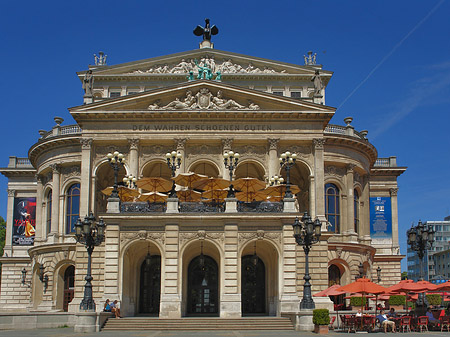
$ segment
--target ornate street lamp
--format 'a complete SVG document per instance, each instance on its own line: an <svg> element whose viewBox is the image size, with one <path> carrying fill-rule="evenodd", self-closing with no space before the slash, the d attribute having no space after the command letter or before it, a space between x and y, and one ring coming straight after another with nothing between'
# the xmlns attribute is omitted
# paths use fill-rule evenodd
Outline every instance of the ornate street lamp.
<svg viewBox="0 0 450 337"><path fill-rule="evenodd" d="M230 183L229 190L227 196L227 198L234 198L235 196L233 187L232 182L233 172L237 166L237 164L239 160L239 153L235 153L232 151L228 151L223 154L225 168L229 170Z"/></svg>
<svg viewBox="0 0 450 337"><path fill-rule="evenodd" d="M269 181L270 181L270 186L277 185L279 185L283 183L284 182L284 178L282 177L280 177L276 175L272 177L271 177Z"/></svg>
<svg viewBox="0 0 450 337"><path fill-rule="evenodd" d="M418 226L412 226L407 232L407 242L411 247L412 250L416 251L420 260L420 279L423 280L423 258L426 251L431 248L434 241L434 234L435 232L432 227L426 224L424 225L419 219ZM428 306L428 303L424 293L419 293L418 301L417 299L416 304L418 306Z"/></svg>
<svg viewBox="0 0 450 337"><path fill-rule="evenodd" d="M377 280L379 284L381 281L381 269L379 265L377 269L376 268L377 276Z"/></svg>
<svg viewBox="0 0 450 337"><path fill-rule="evenodd" d="M120 167L124 165L124 156L123 154L118 152L118 151L113 152L115 153L108 153L107 156L109 162L114 171L114 181L113 190L110 196L110 198L119 198L118 189L117 190L118 184L118 173L120 169Z"/></svg>
<svg viewBox="0 0 450 337"><path fill-rule="evenodd" d="M131 188L136 188L137 186L136 184L137 178L130 174L130 175L125 176L123 179L124 184L128 187Z"/></svg>
<svg viewBox="0 0 450 337"><path fill-rule="evenodd" d="M181 164L181 160L182 155L176 151L172 151L167 153L166 156L168 166L172 173L172 176L174 179L176 170L180 168ZM176 186L175 181L173 181L172 189L169 193L169 198L177 198L177 196L175 188Z"/></svg>
<svg viewBox="0 0 450 337"><path fill-rule="evenodd" d="M286 153L281 154L279 160L281 168L285 170L286 172L286 185L285 198L291 198L294 196L293 195L290 189L290 170L295 164L295 163L297 156L294 152L292 155L289 151L284 152Z"/></svg>
<svg viewBox="0 0 450 337"><path fill-rule="evenodd" d="M293 225L294 235L295 240L297 244L302 246L305 253L305 274L303 278L305 281L303 291L303 298L300 304L300 309L303 310L314 309L315 305L311 293L311 288L309 270L309 252L313 244L319 242L321 234L321 221L317 218L313 222L307 211L305 212L300 222L297 216Z"/></svg>
<svg viewBox="0 0 450 337"><path fill-rule="evenodd" d="M87 273L85 278L86 282L84 292L84 296L80 304L80 310L86 310L95 311L95 304L92 292L92 282L93 278L91 275L91 258L94 247L100 245L104 241L106 225L101 218L96 224L96 219L91 212L90 215L85 217L85 218L82 222L80 217L75 225L75 238L77 242L85 245L88 255Z"/></svg>
<svg viewBox="0 0 450 337"><path fill-rule="evenodd" d="M39 267L39 279L44 285L44 292L45 294L48 287L48 276L44 274L44 266L41 264Z"/></svg>
<svg viewBox="0 0 450 337"><path fill-rule="evenodd" d="M359 266L358 264L358 268L359 274L354 278L356 279L363 278L364 274L364 266L362 262L360 262Z"/></svg>

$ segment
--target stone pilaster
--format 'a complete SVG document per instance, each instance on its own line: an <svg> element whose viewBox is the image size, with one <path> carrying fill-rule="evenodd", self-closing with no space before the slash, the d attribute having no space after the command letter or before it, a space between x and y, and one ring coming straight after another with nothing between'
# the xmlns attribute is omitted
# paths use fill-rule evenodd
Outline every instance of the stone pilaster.
<svg viewBox="0 0 450 337"><path fill-rule="evenodd" d="M50 235L54 238L58 237L59 221L60 198L60 194L61 188L60 184L61 166L56 164L51 165L52 173L52 184L53 182L52 189L52 207L51 226Z"/></svg>
<svg viewBox="0 0 450 337"><path fill-rule="evenodd" d="M392 220L392 255L396 255L400 253L399 249L398 228L398 203L397 198L398 188L392 188L388 191L390 191L391 200Z"/></svg>
<svg viewBox="0 0 450 337"><path fill-rule="evenodd" d="M138 165L138 155L139 139L128 139L129 147L129 156L128 160L129 168L130 172L129 173L136 177L138 177L139 168Z"/></svg>
<svg viewBox="0 0 450 337"><path fill-rule="evenodd" d="M89 214L90 208L90 202L91 180L91 160L92 138L80 138L81 146L81 171L80 194L80 216L82 217L85 215Z"/></svg>
<svg viewBox="0 0 450 337"><path fill-rule="evenodd" d="M237 318L241 317L241 295L238 291L238 281L237 277L238 273L238 228L237 224L225 224L225 231L224 274L224 282L220 305L221 306L220 313L221 317L226 318Z"/></svg>
<svg viewBox="0 0 450 337"><path fill-rule="evenodd" d="M280 311L282 315L284 311L289 313L298 312L300 300L297 291L296 282L297 284L296 263L296 243L293 234L292 224L283 224L282 252L280 274L281 272L280 297Z"/></svg>
<svg viewBox="0 0 450 337"><path fill-rule="evenodd" d="M231 138L225 138L227 139L222 139L222 154L225 152L232 150L233 139ZM222 178L225 179L230 180L229 170L225 168L225 165L223 160L223 158L221 162Z"/></svg>
<svg viewBox="0 0 450 337"><path fill-rule="evenodd" d="M315 195L315 217L319 217L319 218L326 226L325 215L325 211L324 188L324 149L325 139L320 138L318 139L313 139L314 151L314 173Z"/></svg>
<svg viewBox="0 0 450 337"><path fill-rule="evenodd" d="M186 159L185 152L185 147L187 139L185 138L177 138L175 139L174 139L176 143L176 151L181 154L181 162L179 170L178 168L176 174L187 172L185 170L185 163Z"/></svg>
<svg viewBox="0 0 450 337"><path fill-rule="evenodd" d="M361 216L360 217L360 231L359 236L365 240L365 244L369 244L368 242L371 240L370 235L370 201L369 203L370 197L370 185L369 183L370 177L367 173L363 178L363 188L362 195L360 203Z"/></svg>
<svg viewBox="0 0 450 337"><path fill-rule="evenodd" d="M355 165L349 163L346 168L346 176L347 200L346 216L347 214L346 228L343 230L349 234L355 234L354 221L354 169Z"/></svg>
<svg viewBox="0 0 450 337"><path fill-rule="evenodd" d="M120 233L120 229L118 224L114 224L108 223L106 227L105 246L104 273L105 277L104 290L104 297L105 301L108 298L119 299L119 291L118 287L119 283L118 279L119 271L119 251L120 241L119 237Z"/></svg>
<svg viewBox="0 0 450 337"><path fill-rule="evenodd" d="M179 264L180 259L179 252L179 226L176 224L167 224L165 232L166 236L165 244L164 269L162 272L161 279L165 281L162 285L160 304L160 318L181 318L181 291L179 283L179 274L181 266Z"/></svg>
<svg viewBox="0 0 450 337"><path fill-rule="evenodd" d="M278 157L278 149L279 139L268 139L269 148L268 157L269 155L268 170L268 179L276 175L278 175L280 166L279 164Z"/></svg>
<svg viewBox="0 0 450 337"><path fill-rule="evenodd" d="M6 234L4 250L4 257L10 257L13 255L12 248L12 244L13 222L14 200L14 198L16 194L16 190L12 189L8 189L7 192L8 192L7 213L7 219Z"/></svg>
<svg viewBox="0 0 450 337"><path fill-rule="evenodd" d="M42 177L36 173L36 183L37 181L36 190L36 216L35 220L36 226L35 245L39 244L40 241L45 239L46 235L46 220L43 221L43 190Z"/></svg>

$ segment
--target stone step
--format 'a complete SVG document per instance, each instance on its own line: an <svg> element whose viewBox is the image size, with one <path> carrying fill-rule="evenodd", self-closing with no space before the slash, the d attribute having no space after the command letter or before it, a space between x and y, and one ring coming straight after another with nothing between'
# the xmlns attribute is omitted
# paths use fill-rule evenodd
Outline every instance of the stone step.
<svg viewBox="0 0 450 337"><path fill-rule="evenodd" d="M293 324L289 318L281 317L266 317L230 319L212 318L192 318L170 319L166 319L138 317L128 317L120 319L108 319L104 326L103 330L109 331L116 330L134 330L183 330L190 331L213 330L294 330Z"/></svg>

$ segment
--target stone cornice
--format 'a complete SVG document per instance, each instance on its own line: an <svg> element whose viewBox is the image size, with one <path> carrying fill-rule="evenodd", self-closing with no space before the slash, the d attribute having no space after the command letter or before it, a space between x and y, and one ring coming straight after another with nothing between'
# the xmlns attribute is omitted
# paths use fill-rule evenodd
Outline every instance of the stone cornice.
<svg viewBox="0 0 450 337"><path fill-rule="evenodd" d="M56 252L60 252L65 250L68 251L75 251L76 247L76 243L66 243L64 244L45 244L37 246L34 247L29 249L28 252L31 258L32 258L36 255L47 253Z"/></svg>
<svg viewBox="0 0 450 337"><path fill-rule="evenodd" d="M397 177L404 173L407 169L407 167L375 167L377 168L372 167L370 173L373 176L395 176Z"/></svg>
<svg viewBox="0 0 450 337"><path fill-rule="evenodd" d="M372 144L365 140L356 137L344 135L335 135L325 134L324 137L326 140L326 145L333 145L341 147L345 146L353 151L358 150L364 155L369 158L370 165L373 166L378 156L378 153L376 149Z"/></svg>

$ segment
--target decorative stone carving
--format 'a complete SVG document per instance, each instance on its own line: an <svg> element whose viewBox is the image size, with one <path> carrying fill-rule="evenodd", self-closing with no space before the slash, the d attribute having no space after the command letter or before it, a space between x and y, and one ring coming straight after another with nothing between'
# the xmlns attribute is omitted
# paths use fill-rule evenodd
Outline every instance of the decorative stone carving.
<svg viewBox="0 0 450 337"><path fill-rule="evenodd" d="M241 246L250 241L256 238L257 240L269 239L275 242L281 243L281 237L280 233L272 232L266 232L263 230L258 230L255 232L239 232L238 235L238 239L239 243Z"/></svg>
<svg viewBox="0 0 450 337"><path fill-rule="evenodd" d="M339 247L337 248L336 249L336 254L337 258L338 258L340 259L342 255L342 249L343 248Z"/></svg>
<svg viewBox="0 0 450 337"><path fill-rule="evenodd" d="M139 139L128 139L128 143L130 148L130 150L137 150L139 145Z"/></svg>
<svg viewBox="0 0 450 337"><path fill-rule="evenodd" d="M353 173L354 171L354 169L356 165L352 164L348 164L346 165L347 173Z"/></svg>
<svg viewBox="0 0 450 337"><path fill-rule="evenodd" d="M174 140L176 144L176 149L179 150L183 150L185 149L185 145L187 140L187 138L175 138Z"/></svg>
<svg viewBox="0 0 450 337"><path fill-rule="evenodd" d="M247 107L231 99L225 98L222 91L220 89L215 96L206 88L201 88L194 96L191 90L187 90L184 98L177 98L164 106L161 106L155 102L148 106L148 110L192 110L196 109L205 110L209 109L218 110L259 110L259 106L253 103L248 103Z"/></svg>
<svg viewBox="0 0 450 337"><path fill-rule="evenodd" d="M62 179L64 181L68 179L69 178L76 176L81 176L81 171L79 166L71 166L69 167L64 167L61 169Z"/></svg>
<svg viewBox="0 0 450 337"><path fill-rule="evenodd" d="M17 190L11 189L7 189L8 197L15 197L16 191Z"/></svg>
<svg viewBox="0 0 450 337"><path fill-rule="evenodd" d="M393 196L397 196L398 192L399 189L397 188L392 188L389 190L391 198Z"/></svg>
<svg viewBox="0 0 450 337"><path fill-rule="evenodd" d="M43 182L43 177L39 174L35 174L35 178L37 183L40 184L44 183Z"/></svg>
<svg viewBox="0 0 450 337"><path fill-rule="evenodd" d="M256 233L258 239L262 240L263 238L264 240L264 230L258 230Z"/></svg>
<svg viewBox="0 0 450 337"><path fill-rule="evenodd" d="M241 65L232 61L232 59L224 59L218 62L217 63L213 56L205 55L198 61L195 59L183 59L178 63L170 64L157 64L152 66L146 70L136 70L129 73L134 74L187 74L191 73L198 75L198 68L195 61L197 61L199 67L203 68L207 67L214 73L220 72L222 74L234 74L238 73L243 74L265 74L286 73L286 70L277 71L270 67L264 66L262 68L256 67L251 63Z"/></svg>
<svg viewBox="0 0 450 337"><path fill-rule="evenodd" d="M354 173L354 182L360 182L358 183L363 184L362 178L360 174L356 171Z"/></svg>
<svg viewBox="0 0 450 337"><path fill-rule="evenodd" d="M293 145L295 146L290 146L281 148L280 151L281 152L290 151L291 153L295 153L299 157L305 158L309 156L310 155L312 151L310 146L303 146Z"/></svg>
<svg viewBox="0 0 450 337"><path fill-rule="evenodd" d="M50 167L51 168L53 173L55 173L60 174L61 172L61 166L58 164L51 164Z"/></svg>
<svg viewBox="0 0 450 337"><path fill-rule="evenodd" d="M131 241L138 240L152 240L156 241L162 245L164 244L165 240L165 233L161 233L149 232L145 230L139 230L138 232L130 233L121 233L121 237L120 240L121 246L123 246L129 242Z"/></svg>
<svg viewBox="0 0 450 337"><path fill-rule="evenodd" d="M92 138L80 138L80 142L82 146L82 149L89 149L87 150L91 149L92 144L93 140Z"/></svg>
<svg viewBox="0 0 450 337"><path fill-rule="evenodd" d="M184 232L180 233L179 238L180 236L180 246L182 246L188 241L190 241L194 239L202 240L209 239L213 241L219 242L222 244L224 241L224 233L211 233L204 230L199 230L196 232Z"/></svg>
<svg viewBox="0 0 450 337"><path fill-rule="evenodd" d="M263 146L246 145L244 146L236 147L235 149L240 155L240 159L241 161L247 159L255 159L261 161L259 162L264 162L266 157L266 148L267 147Z"/></svg>
<svg viewBox="0 0 450 337"><path fill-rule="evenodd" d="M346 172L345 173L345 169L341 167L338 167L331 165L327 166L326 165L324 172L325 170L325 175L329 176L340 177L344 176Z"/></svg>
<svg viewBox="0 0 450 337"><path fill-rule="evenodd" d="M269 146L269 150L277 150L278 148L279 140L281 139L277 138L275 139L268 139Z"/></svg>
<svg viewBox="0 0 450 337"><path fill-rule="evenodd" d="M323 150L325 142L325 139L321 138L317 138L313 139L314 148L317 150L320 149L318 150Z"/></svg>
<svg viewBox="0 0 450 337"><path fill-rule="evenodd" d="M223 150L226 151L231 150L233 142L233 139L231 138L227 138L225 139L221 139L222 143Z"/></svg>
<svg viewBox="0 0 450 337"><path fill-rule="evenodd" d="M315 90L314 91L314 96L321 96L322 94L323 84L320 75L320 71L318 70L316 70L314 75L311 80L313 82Z"/></svg>
<svg viewBox="0 0 450 337"><path fill-rule="evenodd" d="M115 151L119 151L119 152L124 154L128 153L128 146L120 146L110 145L108 146L96 146L94 150L96 160L98 161L99 160L106 159L106 155L109 153L113 153Z"/></svg>

